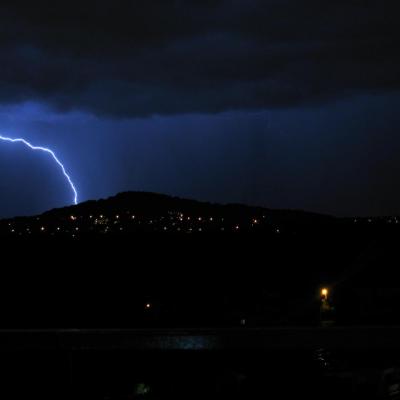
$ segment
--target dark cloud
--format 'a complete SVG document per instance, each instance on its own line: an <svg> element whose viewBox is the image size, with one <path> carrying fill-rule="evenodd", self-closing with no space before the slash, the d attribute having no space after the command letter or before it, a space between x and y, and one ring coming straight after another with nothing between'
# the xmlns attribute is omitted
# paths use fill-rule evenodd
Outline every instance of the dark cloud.
<svg viewBox="0 0 400 400"><path fill-rule="evenodd" d="M3 2L0 6L0 101L4 104L32 100L44 102L59 110L79 109L114 116L141 116L155 114L176 114L194 112L216 112L238 109L255 109L313 104L366 92L373 94L400 88L398 6L396 0L334 0L327 2L312 0L227 0L77 1L61 2L16 0Z"/></svg>

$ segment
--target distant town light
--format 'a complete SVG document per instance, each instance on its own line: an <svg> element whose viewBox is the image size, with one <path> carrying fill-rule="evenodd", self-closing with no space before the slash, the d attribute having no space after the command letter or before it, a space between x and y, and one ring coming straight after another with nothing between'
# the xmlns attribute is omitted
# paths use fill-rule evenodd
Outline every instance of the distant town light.
<svg viewBox="0 0 400 400"><path fill-rule="evenodd" d="M325 299L327 299L329 294L329 290L327 288L323 288L322 290L321 288L321 296Z"/></svg>

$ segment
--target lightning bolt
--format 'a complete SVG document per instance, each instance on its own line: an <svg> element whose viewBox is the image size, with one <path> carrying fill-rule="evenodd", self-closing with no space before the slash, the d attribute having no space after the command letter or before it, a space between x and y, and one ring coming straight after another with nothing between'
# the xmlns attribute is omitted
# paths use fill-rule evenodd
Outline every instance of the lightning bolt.
<svg viewBox="0 0 400 400"><path fill-rule="evenodd" d="M78 203L78 193L73 182L62 163L57 157L55 153L50 149L43 147L33 145L24 139L22 138L11 138L0 135L0 140L13 143L21 143L32 150L37 151L41 151L51 155L54 160L61 169L63 174L67 180L73 192L74 196L74 204L77 205Z"/></svg>

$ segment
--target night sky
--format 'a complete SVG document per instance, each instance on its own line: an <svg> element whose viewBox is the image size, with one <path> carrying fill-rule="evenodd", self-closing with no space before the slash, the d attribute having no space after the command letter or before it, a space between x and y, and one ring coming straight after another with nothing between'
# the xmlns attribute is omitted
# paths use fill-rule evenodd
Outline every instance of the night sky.
<svg viewBox="0 0 400 400"><path fill-rule="evenodd" d="M276 208L292 208L341 215L379 215L400 214L400 51L398 0L202 0L82 1L7 0L0 3L0 134L11 137L22 137L37 145L51 147L63 162L78 188L81 201L106 197L128 190L143 190L218 202L239 202ZM32 152L20 145L0 142L0 217L33 214L72 203L73 196L60 171L47 155Z"/></svg>

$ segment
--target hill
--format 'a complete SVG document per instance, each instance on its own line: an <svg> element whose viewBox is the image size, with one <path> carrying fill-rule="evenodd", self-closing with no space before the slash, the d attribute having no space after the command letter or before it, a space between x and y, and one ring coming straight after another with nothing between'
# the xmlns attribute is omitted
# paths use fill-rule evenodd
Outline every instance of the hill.
<svg viewBox="0 0 400 400"><path fill-rule="evenodd" d="M243 232L282 233L282 230L291 225L318 225L335 222L334 218L327 216L299 211L272 210L264 208L234 204L222 205L177 198L159 194L140 192L126 192L104 200L89 201L73 206L51 210L39 216L15 218L0 221L0 234L5 235L29 237L36 236L80 237L87 235L109 234L110 235L144 232L163 232L186 233L217 232L236 233Z"/></svg>

